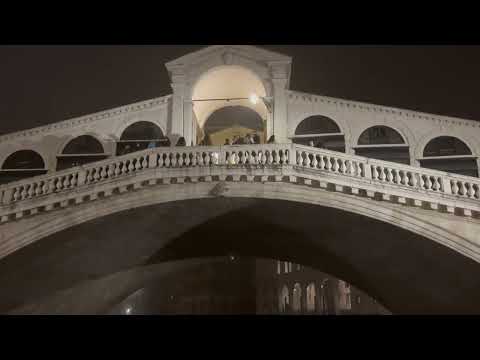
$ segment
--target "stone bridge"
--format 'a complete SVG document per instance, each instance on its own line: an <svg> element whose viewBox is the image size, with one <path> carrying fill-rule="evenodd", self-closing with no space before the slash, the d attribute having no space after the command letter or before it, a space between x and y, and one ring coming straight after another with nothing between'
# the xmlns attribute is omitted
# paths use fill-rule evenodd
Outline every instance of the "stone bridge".
<svg viewBox="0 0 480 360"><path fill-rule="evenodd" d="M275 210L269 201L280 201L279 205L292 203L310 210L298 218L293 210L280 219L280 225L295 222L322 231L315 218L327 216L312 212L315 207L335 209L340 215L345 212L387 224L387 229L399 229L441 245L453 257L465 259L468 269L477 268L480 260L480 180L474 178L294 144L266 144L260 145L178 147L150 149L0 186L0 257L8 261L19 250L54 234L98 218L131 209L166 203L176 204L208 199L215 200L218 208L227 199L259 199L267 201L264 210L252 210L259 217L263 211L266 217ZM471 291L477 285L473 272L470 285L462 285L454 295L450 296L448 305L432 307L430 311L477 312L475 304L480 295ZM377 291L358 281L363 288L379 298L394 311L428 312L428 301L422 302L405 310L388 297L387 290ZM362 232L362 222L368 227L368 220L350 221L346 218L344 227L354 226L358 230L357 249L365 241L366 246L372 246ZM389 237L388 231L382 230L382 240L385 244L394 243L401 253L402 242ZM471 296L468 305L455 309L453 303L458 296ZM264 255L289 257L289 250L280 254L264 249ZM441 268L443 259L438 258L439 263L434 265ZM434 275L417 274L420 278ZM422 252L437 251L428 248ZM367 257L363 261L376 261ZM470 275L462 273L460 277Z"/></svg>

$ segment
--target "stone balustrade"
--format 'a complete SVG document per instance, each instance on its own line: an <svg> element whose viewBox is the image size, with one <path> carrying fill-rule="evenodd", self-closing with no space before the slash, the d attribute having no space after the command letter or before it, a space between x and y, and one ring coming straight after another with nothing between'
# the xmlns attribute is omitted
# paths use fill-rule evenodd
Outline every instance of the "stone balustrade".
<svg viewBox="0 0 480 360"><path fill-rule="evenodd" d="M324 188L333 187L337 191L395 201L402 204L420 206L457 214L459 208L462 215L475 216L480 213L480 179L336 152L294 144L265 144L258 145L179 147L149 149L50 174L30 178L0 186L0 220L4 222L36 213L83 202L86 196L91 200L96 200L99 194L109 196L115 191L121 192L128 191L128 187L139 188L146 183L152 185L165 178L176 178L175 182L183 183L186 178L196 182L200 178L211 180L216 176L220 182L230 176L237 182L242 176L253 182L255 177L265 182L273 175L273 181L288 180L313 187L312 181Z"/></svg>

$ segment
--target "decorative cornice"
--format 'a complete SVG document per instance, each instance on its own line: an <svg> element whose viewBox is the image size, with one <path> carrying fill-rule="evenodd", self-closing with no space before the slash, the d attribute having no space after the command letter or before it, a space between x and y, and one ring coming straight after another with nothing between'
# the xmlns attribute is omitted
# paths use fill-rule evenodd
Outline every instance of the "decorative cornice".
<svg viewBox="0 0 480 360"><path fill-rule="evenodd" d="M168 95L161 97L147 100L95 113L58 122L47 125L25 130L7 134L0 136L0 143L12 140L19 138L33 136L46 133L57 130L71 128L79 125L88 124L93 122L136 111L148 109L160 105L167 104L172 95Z"/></svg>
<svg viewBox="0 0 480 360"><path fill-rule="evenodd" d="M404 109L397 108L374 104L348 100L312 94L289 90L287 90L289 102L297 103L301 101L309 103L319 102L324 103L342 106L343 107L354 108L367 111L401 116L432 121L439 125L457 125L480 128L480 122L474 120L451 117L427 113Z"/></svg>

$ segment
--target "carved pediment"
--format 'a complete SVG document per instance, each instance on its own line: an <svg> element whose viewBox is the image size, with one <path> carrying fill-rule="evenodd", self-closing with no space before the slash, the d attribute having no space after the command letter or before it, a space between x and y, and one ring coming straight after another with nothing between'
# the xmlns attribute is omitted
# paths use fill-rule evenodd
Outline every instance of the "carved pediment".
<svg viewBox="0 0 480 360"><path fill-rule="evenodd" d="M292 58L288 56L257 47L245 45L214 45L191 53L169 62L165 64L168 71L173 82L179 81L189 74L198 72L196 70L208 68L207 64L211 64L212 66L227 65L246 63L250 63L266 69L270 73L274 72L278 74L278 69L281 68L284 74L289 81Z"/></svg>

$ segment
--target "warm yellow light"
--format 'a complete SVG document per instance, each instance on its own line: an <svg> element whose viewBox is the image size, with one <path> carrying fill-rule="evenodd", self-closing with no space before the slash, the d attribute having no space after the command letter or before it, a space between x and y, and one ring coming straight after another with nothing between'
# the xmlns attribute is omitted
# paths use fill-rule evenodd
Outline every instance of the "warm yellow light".
<svg viewBox="0 0 480 360"><path fill-rule="evenodd" d="M258 103L259 99L258 94L257 96L254 92L254 94L251 94L249 98L250 102L254 105L256 105Z"/></svg>

